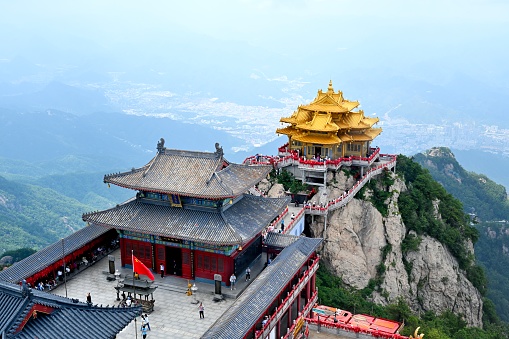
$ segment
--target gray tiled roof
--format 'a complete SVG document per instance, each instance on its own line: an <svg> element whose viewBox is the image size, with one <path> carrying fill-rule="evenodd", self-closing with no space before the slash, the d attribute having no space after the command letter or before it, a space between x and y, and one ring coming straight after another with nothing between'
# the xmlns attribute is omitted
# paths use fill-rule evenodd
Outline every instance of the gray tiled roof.
<svg viewBox="0 0 509 339"><path fill-rule="evenodd" d="M91 306L81 302L75 303L70 299L31 289L28 295L23 295L20 286L0 281L0 333L6 333L6 338L71 338L75 339L104 338L113 338L141 312L141 307L120 308ZM39 313L36 318L31 317L19 333L15 333L18 327L31 309L36 304L49 307L55 310L49 315Z"/></svg>
<svg viewBox="0 0 509 339"><path fill-rule="evenodd" d="M222 154L164 149L157 154L148 164L138 169L134 168L128 172L106 175L103 182L113 184L123 187L138 190L180 195L194 197L201 197L215 199L238 196L263 179L271 171L272 167L264 165L254 166L231 164L224 160Z"/></svg>
<svg viewBox="0 0 509 339"><path fill-rule="evenodd" d="M284 248L290 245L296 241L301 237L299 236L274 232L268 232L265 240L264 243L266 246L276 248Z"/></svg>
<svg viewBox="0 0 509 339"><path fill-rule="evenodd" d="M195 210L147 203L140 199L132 199L114 208L107 210L83 215L83 220L95 224L122 230L145 233L156 235L212 244L229 245L236 245L249 241L285 209L289 202L289 198L268 198L246 195L223 212Z"/></svg>
<svg viewBox="0 0 509 339"><path fill-rule="evenodd" d="M13 283L17 283L23 279L25 279L40 271L62 258L62 253L64 249L65 255L72 253L110 230L110 228L106 228L94 225L90 225L83 228L63 239L63 245L61 240L55 243L14 264L10 267L0 272L0 281L5 281Z"/></svg>
<svg viewBox="0 0 509 339"><path fill-rule="evenodd" d="M244 291L235 301L231 307L216 321L202 337L204 339L221 339L242 338L255 324L258 319L264 314L275 299L298 271L323 240L319 238L311 238L301 237L283 250L276 258Z"/></svg>

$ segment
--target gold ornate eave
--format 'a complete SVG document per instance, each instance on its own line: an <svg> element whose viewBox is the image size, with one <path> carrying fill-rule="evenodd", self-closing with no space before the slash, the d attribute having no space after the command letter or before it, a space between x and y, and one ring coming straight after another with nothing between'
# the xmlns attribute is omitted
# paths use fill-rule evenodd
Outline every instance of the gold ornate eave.
<svg viewBox="0 0 509 339"><path fill-rule="evenodd" d="M299 141L305 143L319 144L326 145L332 145L341 143L341 140L335 135L318 135L311 133L302 133L304 134L299 134L292 137L292 140Z"/></svg>

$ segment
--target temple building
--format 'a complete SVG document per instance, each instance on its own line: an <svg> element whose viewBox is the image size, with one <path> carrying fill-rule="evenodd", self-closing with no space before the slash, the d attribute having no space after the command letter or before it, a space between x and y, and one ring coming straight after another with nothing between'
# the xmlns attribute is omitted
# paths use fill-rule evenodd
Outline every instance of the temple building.
<svg viewBox="0 0 509 339"><path fill-rule="evenodd" d="M273 167L264 165L249 166L230 163L224 158L222 149L216 142L216 151L212 153L166 149L162 138L157 147L157 155L144 166L122 173L106 175L103 182L138 191L135 197L108 210L83 214L83 220L89 224L117 230L120 235L121 266L131 265L131 253L155 271L159 272L160 264L164 266L164 273L198 281L213 281L219 277L224 284L229 285L229 277L232 273L239 274L262 253L262 231L285 210L289 202L288 198L266 198L248 194L249 189L268 176Z"/></svg>
<svg viewBox="0 0 509 339"><path fill-rule="evenodd" d="M366 157L370 154L372 141L381 133L382 129L373 127L380 119L365 117L362 110L353 111L359 106L359 101L351 101L344 99L341 91L334 92L331 80L326 92L319 90L316 98L309 104L300 106L290 117L282 118L279 121L290 125L276 130L277 133L287 135L288 139L289 150L298 152L300 156L309 160L338 159L352 156L357 157Z"/></svg>
<svg viewBox="0 0 509 339"><path fill-rule="evenodd" d="M0 280L0 338L14 338L18 339L39 338L113 338L137 316L141 311L139 306L126 308L91 305L82 302L29 288L25 281L21 286Z"/></svg>

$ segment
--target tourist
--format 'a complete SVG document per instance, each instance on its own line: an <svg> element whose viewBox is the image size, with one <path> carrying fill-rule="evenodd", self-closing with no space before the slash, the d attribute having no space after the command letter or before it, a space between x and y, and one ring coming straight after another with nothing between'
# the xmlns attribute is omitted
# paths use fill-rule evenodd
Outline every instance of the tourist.
<svg viewBox="0 0 509 339"><path fill-rule="evenodd" d="M202 303L201 302L199 306L198 310L199 308L199 313L200 319L204 319L204 307Z"/></svg>
<svg viewBox="0 0 509 339"><path fill-rule="evenodd" d="M246 281L249 281L251 276L251 272L250 267L247 267L246 272Z"/></svg>
<svg viewBox="0 0 509 339"><path fill-rule="evenodd" d="M293 211L291 215L291 220L293 221L295 219L295 215Z"/></svg>
<svg viewBox="0 0 509 339"><path fill-rule="evenodd" d="M151 330L149 320L147 312L144 317L145 323L149 331Z"/></svg>
<svg viewBox="0 0 509 339"><path fill-rule="evenodd" d="M142 338L145 339L147 338L147 328L144 323L141 328L141 330Z"/></svg>
<svg viewBox="0 0 509 339"><path fill-rule="evenodd" d="M87 293L86 301L87 299L87 303L90 307L92 305L92 301L90 292Z"/></svg>
<svg viewBox="0 0 509 339"><path fill-rule="evenodd" d="M160 270L161 278L164 278L164 265L162 262L160 265Z"/></svg>
<svg viewBox="0 0 509 339"><path fill-rule="evenodd" d="M236 277L233 272L230 277L231 289L232 290L234 290L235 289Z"/></svg>
<svg viewBox="0 0 509 339"><path fill-rule="evenodd" d="M282 219L281 222L281 229L282 233L284 230L284 225L285 227L284 223L284 219Z"/></svg>

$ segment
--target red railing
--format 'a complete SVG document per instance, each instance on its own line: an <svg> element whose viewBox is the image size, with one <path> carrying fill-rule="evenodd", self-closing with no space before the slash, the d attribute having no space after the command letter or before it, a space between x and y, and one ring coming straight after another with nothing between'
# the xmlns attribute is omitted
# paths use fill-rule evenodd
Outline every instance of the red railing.
<svg viewBox="0 0 509 339"><path fill-rule="evenodd" d="M387 162L379 165L375 167L369 169L360 180L358 180L350 190L344 192L343 195L329 202L325 205L319 206L314 206L307 204L303 207L311 214L326 214L329 210L333 210L343 206L347 204L364 185L364 184L374 176L382 172L382 170L387 169L393 168L396 162L396 155L384 155L382 156L392 159Z"/></svg>
<svg viewBox="0 0 509 339"><path fill-rule="evenodd" d="M275 312L270 316L268 321L262 328L261 330L257 331L255 335L255 339L267 337L272 329L283 316L286 311L295 298L299 297L300 292L308 282L312 274L315 274L318 267L319 260L319 256L317 256L309 267L305 272L293 289L281 303L277 308ZM316 299L317 295L317 291L314 292L310 300Z"/></svg>
<svg viewBox="0 0 509 339"><path fill-rule="evenodd" d="M389 333L377 330L364 329L350 324L346 324L338 322L339 323L333 323L325 321L310 318L306 318L306 322L309 324L313 324L319 327L330 328L342 330L347 332L360 333L367 334L375 338L398 339L409 339L409 337L401 335L397 333Z"/></svg>
<svg viewBox="0 0 509 339"><path fill-rule="evenodd" d="M301 217L305 212L304 206L297 214L294 219L290 221L290 223L286 226L285 224L285 228L283 232L281 233L288 233L292 229L294 225Z"/></svg>
<svg viewBox="0 0 509 339"><path fill-rule="evenodd" d="M369 157L354 156L346 157L342 157L337 159L320 161L314 160L308 160L302 157L299 157L299 152L287 149L288 143L278 148L278 154L282 155L275 157L267 155L255 155L246 158L243 163L253 165L257 164L270 165L277 167L281 167L292 163L312 168L319 167L337 169L342 165L352 165L352 161L363 161L370 164L379 154L380 150L379 148L372 148Z"/></svg>
<svg viewBox="0 0 509 339"><path fill-rule="evenodd" d="M293 335L295 330L298 325L299 327L298 322L299 318L303 317L303 320L307 318L302 316L303 315L308 315L311 310L316 303L316 302L318 298L318 291L315 291L310 299L310 300L303 309L303 312L301 312L302 315L298 315L300 316L295 320L294 321L292 325L288 330L287 334L282 338L284 339L293 338Z"/></svg>

